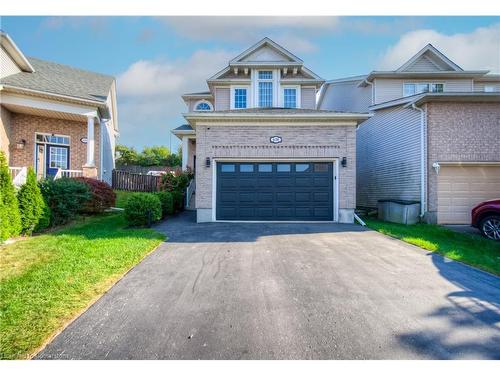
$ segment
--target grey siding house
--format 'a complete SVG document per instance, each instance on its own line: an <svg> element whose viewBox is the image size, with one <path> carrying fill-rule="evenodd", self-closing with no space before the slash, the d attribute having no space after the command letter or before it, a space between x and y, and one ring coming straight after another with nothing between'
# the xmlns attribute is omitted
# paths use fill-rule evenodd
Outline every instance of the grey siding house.
<svg viewBox="0 0 500 375"><path fill-rule="evenodd" d="M188 201L194 201L198 222L216 221L303 222L308 221L353 222L356 203L356 126L370 115L343 111L316 110L316 94L324 81L305 66L301 59L267 37L231 60L228 65L207 80L208 91L182 95L188 110L184 115L187 123L172 131L182 142L183 168L195 170L195 182L188 190Z"/></svg>
<svg viewBox="0 0 500 375"><path fill-rule="evenodd" d="M318 103L318 109L325 110L363 111L373 115L358 127L356 140L357 158L357 207L375 208L379 199L394 199L413 200L421 203L421 216L424 221L433 223L470 224L470 211L478 202L500 197L500 76L477 70L464 70L434 47L430 43L395 71L374 71L366 75L329 81L321 88Z"/></svg>

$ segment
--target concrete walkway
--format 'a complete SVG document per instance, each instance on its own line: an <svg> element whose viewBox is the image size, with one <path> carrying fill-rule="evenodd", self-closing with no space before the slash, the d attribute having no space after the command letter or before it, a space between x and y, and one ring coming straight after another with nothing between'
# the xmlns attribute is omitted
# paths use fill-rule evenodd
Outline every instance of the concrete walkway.
<svg viewBox="0 0 500 375"><path fill-rule="evenodd" d="M500 279L355 225L309 224L195 224L190 212L157 226L169 236L169 240L135 268L85 313L74 322L37 356L41 359L366 359L416 358L447 359L469 358L480 359L500 359Z"/></svg>

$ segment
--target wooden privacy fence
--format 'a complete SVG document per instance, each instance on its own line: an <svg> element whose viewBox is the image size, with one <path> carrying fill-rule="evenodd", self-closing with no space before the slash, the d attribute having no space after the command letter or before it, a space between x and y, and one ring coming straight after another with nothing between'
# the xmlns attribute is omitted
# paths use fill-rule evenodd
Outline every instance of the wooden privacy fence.
<svg viewBox="0 0 500 375"><path fill-rule="evenodd" d="M155 176L143 174L126 172L127 171L113 170L112 175L112 185L113 189L120 190L132 191L141 192L154 192L159 191L159 188L161 180L161 176Z"/></svg>

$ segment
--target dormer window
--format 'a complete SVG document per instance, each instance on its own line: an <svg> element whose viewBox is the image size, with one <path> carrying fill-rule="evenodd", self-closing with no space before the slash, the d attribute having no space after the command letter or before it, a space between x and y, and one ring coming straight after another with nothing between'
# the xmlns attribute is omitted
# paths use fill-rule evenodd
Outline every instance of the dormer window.
<svg viewBox="0 0 500 375"><path fill-rule="evenodd" d="M195 111L212 111L213 109L211 104L207 101L199 101L195 106Z"/></svg>
<svg viewBox="0 0 500 375"><path fill-rule="evenodd" d="M258 71L258 104L260 108L268 108L273 106L273 71Z"/></svg>
<svg viewBox="0 0 500 375"><path fill-rule="evenodd" d="M404 83L404 96L409 96L429 92L433 93L444 92L444 83L434 83L418 82L416 83Z"/></svg>
<svg viewBox="0 0 500 375"><path fill-rule="evenodd" d="M283 93L283 103L285 108L297 108L297 89L295 88L284 88Z"/></svg>

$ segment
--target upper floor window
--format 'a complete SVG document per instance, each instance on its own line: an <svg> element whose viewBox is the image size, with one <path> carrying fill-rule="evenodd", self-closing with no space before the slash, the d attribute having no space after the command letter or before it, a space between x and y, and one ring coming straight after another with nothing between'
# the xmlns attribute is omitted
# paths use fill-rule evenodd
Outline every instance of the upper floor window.
<svg viewBox="0 0 500 375"><path fill-rule="evenodd" d="M273 107L273 71L258 71L258 101L259 107L263 108L268 107Z"/></svg>
<svg viewBox="0 0 500 375"><path fill-rule="evenodd" d="M273 76L273 72L271 71L260 71L259 70L258 75L259 80L272 80Z"/></svg>
<svg viewBox="0 0 500 375"><path fill-rule="evenodd" d="M404 96L409 96L417 94L429 92L436 93L444 91L444 83L423 83L418 82L416 83L404 83Z"/></svg>
<svg viewBox="0 0 500 375"><path fill-rule="evenodd" d="M495 92L495 90L494 86L489 85L485 85L484 88L484 92Z"/></svg>
<svg viewBox="0 0 500 375"><path fill-rule="evenodd" d="M283 104L285 108L296 108L297 106L297 92L296 88L285 88L283 91Z"/></svg>
<svg viewBox="0 0 500 375"><path fill-rule="evenodd" d="M234 108L239 109L247 108L247 89L245 88L235 88L234 91Z"/></svg>
<svg viewBox="0 0 500 375"><path fill-rule="evenodd" d="M212 107L210 103L206 101L199 101L195 106L195 111L211 111L212 109Z"/></svg>

